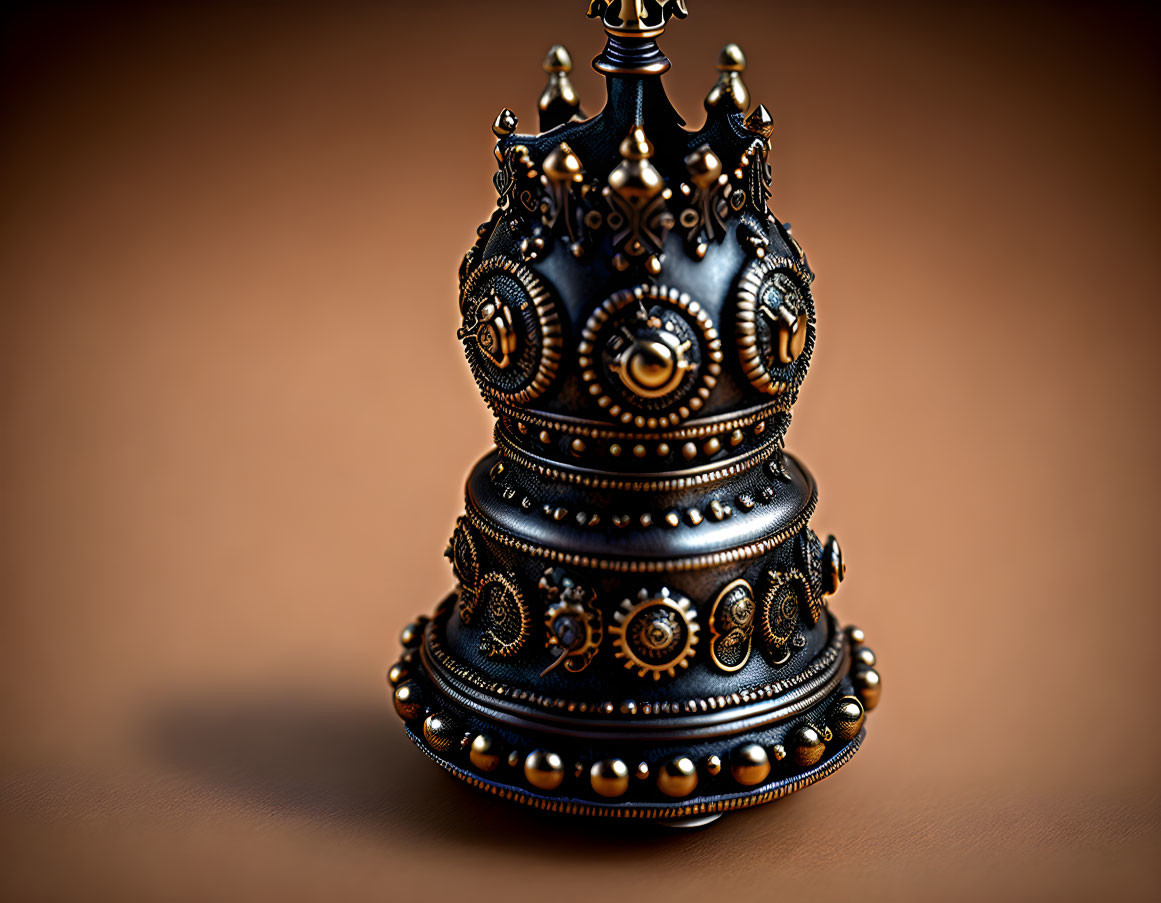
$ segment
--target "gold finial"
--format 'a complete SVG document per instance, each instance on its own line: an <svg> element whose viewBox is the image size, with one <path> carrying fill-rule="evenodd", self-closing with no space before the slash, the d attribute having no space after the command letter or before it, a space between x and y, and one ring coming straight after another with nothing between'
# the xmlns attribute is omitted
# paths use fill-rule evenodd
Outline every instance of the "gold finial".
<svg viewBox="0 0 1161 903"><path fill-rule="evenodd" d="M571 56L563 45L555 44L548 52L542 67L548 75L548 82L538 101L541 131L546 131L571 120L581 112L579 98L568 75L573 67Z"/></svg>
<svg viewBox="0 0 1161 903"><path fill-rule="evenodd" d="M492 126L492 131L497 138L502 138L506 137L514 132L518 124L517 116L509 108L504 108L497 116Z"/></svg>
<svg viewBox="0 0 1161 903"><path fill-rule="evenodd" d="M744 112L749 107L750 96L741 74L746 69L746 59L740 47L734 43L729 43L723 47L719 54L717 66L720 74L716 83L706 97L704 103L706 109L711 112L720 108L730 112Z"/></svg>
<svg viewBox="0 0 1161 903"><path fill-rule="evenodd" d="M586 14L591 18L601 18L606 30L611 34L630 37L646 38L660 36L671 17L685 18L688 14L685 0L591 0Z"/></svg>

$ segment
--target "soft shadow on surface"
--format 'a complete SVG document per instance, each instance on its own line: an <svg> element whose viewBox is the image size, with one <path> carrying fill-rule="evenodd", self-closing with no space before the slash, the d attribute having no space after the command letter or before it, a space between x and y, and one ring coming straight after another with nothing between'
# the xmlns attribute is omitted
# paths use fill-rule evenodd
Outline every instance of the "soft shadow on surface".
<svg viewBox="0 0 1161 903"><path fill-rule="evenodd" d="M674 832L639 822L576 819L549 815L489 797L448 776L410 743L389 705L361 706L282 699L180 702L158 708L142 725L146 752L165 766L206 787L207 792L221 794L275 814L339 824L355 829L384 832L395 843L460 843L477 847L519 848L522 854L553 856L583 852L605 858L624 858L652 848L668 850L703 843L710 835L725 842L753 812L732 813L707 830ZM763 808L765 816L778 819L792 816L793 798Z"/></svg>

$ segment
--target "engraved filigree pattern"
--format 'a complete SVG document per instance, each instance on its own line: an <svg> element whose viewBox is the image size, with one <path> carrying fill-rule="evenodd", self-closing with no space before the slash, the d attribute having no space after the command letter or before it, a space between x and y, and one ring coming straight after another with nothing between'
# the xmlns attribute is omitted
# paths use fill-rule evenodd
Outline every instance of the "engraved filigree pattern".
<svg viewBox="0 0 1161 903"><path fill-rule="evenodd" d="M797 392L808 370L815 339L814 305L808 287L809 277L795 262L785 258L764 258L753 261L744 272L737 285L735 327L740 363L745 374L754 388L771 396Z"/></svg>
<svg viewBox="0 0 1161 903"><path fill-rule="evenodd" d="M483 577L479 585L477 613L482 629L479 647L481 653L492 658L507 658L517 655L525 646L532 630L532 613L519 588L514 575L491 572Z"/></svg>
<svg viewBox="0 0 1161 903"><path fill-rule="evenodd" d="M545 623L547 645L556 657L554 661L542 674L546 674L563 662L564 668L571 673L579 673L589 666L598 653L603 637L603 623L601 613L594 605L596 594L591 589L577 584L574 579L561 569L547 569L541 579L538 587L546 604Z"/></svg>
<svg viewBox="0 0 1161 903"><path fill-rule="evenodd" d="M492 257L479 264L463 283L460 306L464 322L459 333L476 379L485 393L509 404L523 404L540 396L549 388L558 371L563 353L562 331L556 306L547 289L526 265L501 257Z"/></svg>
<svg viewBox="0 0 1161 903"><path fill-rule="evenodd" d="M452 564L453 571L460 585L460 604L459 611L462 622L466 625L471 623L478 602L478 585L480 570L480 559L476 535L472 529L466 516L462 515L457 519L456 527L446 553Z"/></svg>
<svg viewBox="0 0 1161 903"><path fill-rule="evenodd" d="M747 581L739 579L730 583L720 591L711 608L710 621L711 636L710 651L713 662L722 671L733 672L743 667L749 659L756 607L752 589Z"/></svg>

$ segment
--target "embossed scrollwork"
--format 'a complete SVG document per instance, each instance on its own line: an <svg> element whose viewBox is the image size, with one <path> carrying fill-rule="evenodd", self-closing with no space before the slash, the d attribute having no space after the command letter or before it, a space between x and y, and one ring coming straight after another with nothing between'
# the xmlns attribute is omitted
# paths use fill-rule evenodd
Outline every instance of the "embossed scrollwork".
<svg viewBox="0 0 1161 903"><path fill-rule="evenodd" d="M765 590L758 606L758 620L765 649L776 664L782 664L790 658L790 650L786 647L794 635L798 622L800 610L808 605L810 594L806 578L796 570L785 572L772 570L767 573Z"/></svg>
<svg viewBox="0 0 1161 903"><path fill-rule="evenodd" d="M509 658L518 654L526 644L532 630L532 614L513 576L491 571L481 579L479 587L477 613L482 629L479 647L481 653L492 658Z"/></svg>
<svg viewBox="0 0 1161 903"><path fill-rule="evenodd" d="M808 370L814 343L814 308L808 285L810 276L795 263L785 258L763 258L751 262L740 278L736 291L736 335L740 362L746 376L755 388L770 395L796 394Z"/></svg>
<svg viewBox="0 0 1161 903"><path fill-rule="evenodd" d="M723 671L732 672L740 669L749 661L756 606L752 589L747 581L739 579L730 583L720 591L712 606L710 618L711 644L710 653L714 664Z"/></svg>
<svg viewBox="0 0 1161 903"><path fill-rule="evenodd" d="M459 335L476 379L485 392L508 404L521 405L540 396L548 389L558 371L563 351L562 331L556 306L547 289L526 265L501 257L492 257L480 263L464 280L460 304L463 320Z"/></svg>
<svg viewBox="0 0 1161 903"><path fill-rule="evenodd" d="M470 525L466 516L462 515L458 518L454 533L445 554L451 562L454 573L460 585L460 617L465 625L471 623L478 600L478 584L480 569L480 560L477 537Z"/></svg>

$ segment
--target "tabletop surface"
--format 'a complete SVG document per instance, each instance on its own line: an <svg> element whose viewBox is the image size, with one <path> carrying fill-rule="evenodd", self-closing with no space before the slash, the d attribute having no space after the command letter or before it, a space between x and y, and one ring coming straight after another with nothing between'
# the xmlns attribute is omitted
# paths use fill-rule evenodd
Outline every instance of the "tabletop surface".
<svg viewBox="0 0 1161 903"><path fill-rule="evenodd" d="M505 104L533 124L544 50L556 40L570 45L585 109L597 109L603 88L585 65L602 41L575 1L546 5L511 4L161 4L28 4L7 13L0 64L0 670L0 898L16 900L563 900L585 897L677 901L753 896L857 900L1156 899L1161 848L1161 721L1154 710L1161 622L1151 572L1157 553L1161 130L1157 17L1142 4L697 3L665 36L673 101L696 122L720 44L737 39L749 54L748 86L776 117L773 210L794 225L818 274L819 347L787 440L821 485L816 528L840 536L850 569L833 610L864 628L882 664L885 692L862 751L836 776L772 805L728 816L708 830L677 834L545 818L477 794L440 773L403 737L383 684L403 623L442 599L453 579L441 554L461 506L464 475L490 444L490 420L456 344L455 269L492 204L491 118Z"/></svg>

